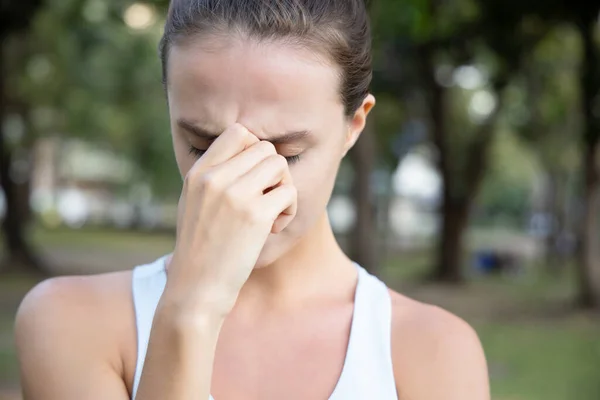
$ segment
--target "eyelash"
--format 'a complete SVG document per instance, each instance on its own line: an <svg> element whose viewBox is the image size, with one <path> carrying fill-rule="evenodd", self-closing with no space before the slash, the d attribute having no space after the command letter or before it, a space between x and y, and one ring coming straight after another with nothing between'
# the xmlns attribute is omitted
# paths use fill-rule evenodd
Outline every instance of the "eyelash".
<svg viewBox="0 0 600 400"><path fill-rule="evenodd" d="M197 158L199 158L207 151L199 149L192 146L190 146L189 149L189 154L191 155L193 155Z"/></svg>
<svg viewBox="0 0 600 400"><path fill-rule="evenodd" d="M189 149L189 153L190 155L194 155L196 158L200 158L206 151L207 150L203 150L190 146ZM289 164L293 164L299 161L300 159L300 154L292 156L286 157L285 157Z"/></svg>

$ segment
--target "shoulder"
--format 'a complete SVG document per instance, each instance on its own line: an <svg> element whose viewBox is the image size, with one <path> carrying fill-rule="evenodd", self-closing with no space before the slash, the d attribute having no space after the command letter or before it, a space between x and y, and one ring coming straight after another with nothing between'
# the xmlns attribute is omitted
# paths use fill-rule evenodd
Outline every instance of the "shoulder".
<svg viewBox="0 0 600 400"><path fill-rule="evenodd" d="M47 279L39 283L29 291L23 300L19 309L19 313L34 310L50 301L49 305L54 306L59 305L73 307L77 308L77 304L72 303L70 300L82 300L88 305L96 301L104 300L109 295L119 291L131 283L132 271L124 271L95 275L69 276L63 276Z"/></svg>
<svg viewBox="0 0 600 400"><path fill-rule="evenodd" d="M125 271L100 275L59 277L48 279L38 284L31 290L27 294L21 303L17 313L17 328L22 332L27 332L35 328L53 328L56 324L67 329L78 330L85 330L88 322L94 325L107 322L104 318L109 310L118 303L122 306L122 301L130 294L131 271Z"/></svg>
<svg viewBox="0 0 600 400"><path fill-rule="evenodd" d="M489 400L488 374L485 357L480 341L474 329L462 319L438 307L418 302L390 290L392 302L392 354L396 383L400 398L411 398L427 400L443 398L449 400Z"/></svg>
<svg viewBox="0 0 600 400"><path fill-rule="evenodd" d="M75 377L83 375L85 369L97 372L101 370L124 376L126 367L123 362L123 354L135 338L135 330L131 297L131 271L126 271L92 276L60 277L45 280L33 288L24 298L17 313L15 325L15 334L18 354L25 386L39 385L28 381L28 376L34 377L33 381L45 381L40 375L51 381L60 381L64 375Z"/></svg>

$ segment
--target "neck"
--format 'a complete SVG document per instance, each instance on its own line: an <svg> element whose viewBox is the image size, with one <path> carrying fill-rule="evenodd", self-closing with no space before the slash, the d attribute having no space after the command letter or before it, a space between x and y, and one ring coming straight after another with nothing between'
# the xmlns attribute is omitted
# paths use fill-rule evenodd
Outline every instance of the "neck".
<svg viewBox="0 0 600 400"><path fill-rule="evenodd" d="M268 266L254 270L240 293L237 304L244 303L250 307L262 305L268 307L272 306L281 307L292 306L313 295L319 293L326 287L331 289L337 284L343 285L355 278L355 272L351 262L339 247L332 230L326 212L292 249Z"/></svg>

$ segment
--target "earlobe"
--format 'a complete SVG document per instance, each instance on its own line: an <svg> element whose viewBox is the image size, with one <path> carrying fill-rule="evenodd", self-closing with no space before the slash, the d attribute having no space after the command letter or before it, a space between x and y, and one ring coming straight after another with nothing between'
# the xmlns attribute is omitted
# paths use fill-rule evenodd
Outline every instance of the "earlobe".
<svg viewBox="0 0 600 400"><path fill-rule="evenodd" d="M358 140L365 127L368 115L376 103L375 97L371 94L368 94L359 108L355 113L349 122L347 136L343 156L345 156Z"/></svg>

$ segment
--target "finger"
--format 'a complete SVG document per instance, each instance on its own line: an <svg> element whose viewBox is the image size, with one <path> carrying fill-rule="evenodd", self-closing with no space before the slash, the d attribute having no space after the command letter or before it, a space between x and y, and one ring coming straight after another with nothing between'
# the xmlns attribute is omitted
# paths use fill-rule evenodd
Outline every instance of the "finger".
<svg viewBox="0 0 600 400"><path fill-rule="evenodd" d="M241 196L251 196L262 195L266 191L274 188L286 183L290 183L287 177L288 182L282 182L289 174L289 170L287 160L280 155L276 154L268 157L255 166L249 171L237 180L231 190Z"/></svg>
<svg viewBox="0 0 600 400"><path fill-rule="evenodd" d="M241 124L236 123L226 129L222 134L218 136L205 153L199 160L204 167L209 168L221 164L242 152L260 140Z"/></svg>
<svg viewBox="0 0 600 400"><path fill-rule="evenodd" d="M261 197L259 201L259 206L269 214L268 216L274 221L271 232L275 234L280 232L288 226L295 216L297 211L297 191L294 185L286 184L278 187L272 190L267 194Z"/></svg>
<svg viewBox="0 0 600 400"><path fill-rule="evenodd" d="M215 167L211 170L211 174L222 183L226 188L242 177L250 172L254 168L270 157L278 155L274 145L266 141L259 141L229 160Z"/></svg>

